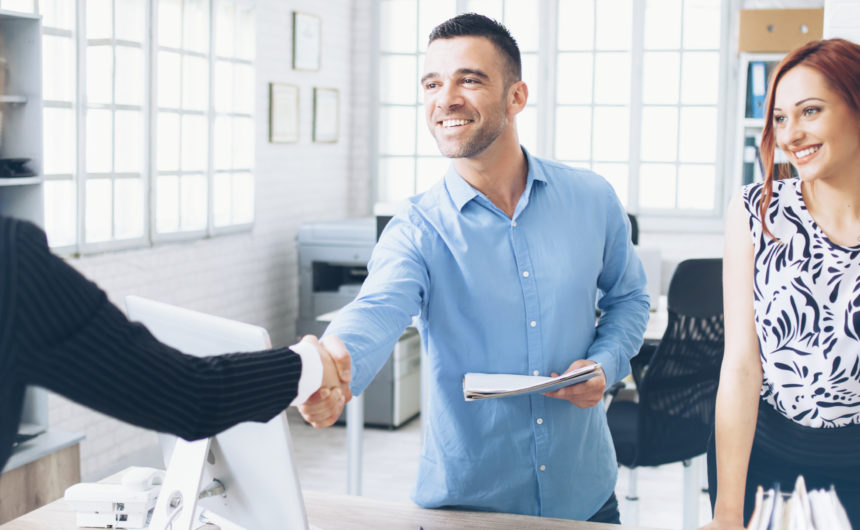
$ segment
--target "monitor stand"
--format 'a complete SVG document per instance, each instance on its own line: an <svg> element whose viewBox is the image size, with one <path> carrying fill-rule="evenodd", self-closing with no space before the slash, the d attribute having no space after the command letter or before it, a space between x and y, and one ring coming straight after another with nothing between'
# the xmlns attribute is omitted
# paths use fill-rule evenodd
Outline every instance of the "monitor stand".
<svg viewBox="0 0 860 530"><path fill-rule="evenodd" d="M207 438L191 442L177 438L149 526L149 530L192 530L201 525L197 504L204 467L209 453L211 439Z"/></svg>

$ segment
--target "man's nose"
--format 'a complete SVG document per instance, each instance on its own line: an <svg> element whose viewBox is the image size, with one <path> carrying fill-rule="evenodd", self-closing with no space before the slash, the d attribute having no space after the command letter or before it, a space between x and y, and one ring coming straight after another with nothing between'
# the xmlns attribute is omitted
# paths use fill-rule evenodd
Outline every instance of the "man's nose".
<svg viewBox="0 0 860 530"><path fill-rule="evenodd" d="M462 104L462 96L456 84L452 83L446 83L437 91L435 105L441 109L446 109L458 106Z"/></svg>

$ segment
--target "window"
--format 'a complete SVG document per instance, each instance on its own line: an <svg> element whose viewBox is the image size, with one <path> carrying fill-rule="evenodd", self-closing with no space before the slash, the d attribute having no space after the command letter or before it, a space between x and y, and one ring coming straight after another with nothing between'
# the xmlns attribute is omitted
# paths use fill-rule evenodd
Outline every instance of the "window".
<svg viewBox="0 0 860 530"><path fill-rule="evenodd" d="M726 19L725 7L717 0L541 0L459 0L457 12L477 11L505 23L517 40L523 57L523 78L529 87L529 105L516 119L521 143L534 154L553 158L577 167L591 168L608 179L627 208L645 217L719 217L722 205L721 131L723 127L725 56L723 25L712 22ZM417 81L427 37L434 24L454 15L454 7L432 10L433 23L416 23L429 0L380 0L383 28L396 28L394 44L383 34L380 49L380 125L378 201L394 201L426 189L443 174L448 161L439 159L434 140L427 132L419 102L414 103L417 113L407 113L406 103L412 103L409 80ZM417 141L403 133L412 127L416 120ZM394 89L401 98L394 102Z"/></svg>
<svg viewBox="0 0 860 530"><path fill-rule="evenodd" d="M254 219L254 23L253 2L240 0L21 0L0 0L0 8L39 13L43 16L43 85L44 107L45 224L52 247L82 253L149 244L153 241L205 236L249 227Z"/></svg>

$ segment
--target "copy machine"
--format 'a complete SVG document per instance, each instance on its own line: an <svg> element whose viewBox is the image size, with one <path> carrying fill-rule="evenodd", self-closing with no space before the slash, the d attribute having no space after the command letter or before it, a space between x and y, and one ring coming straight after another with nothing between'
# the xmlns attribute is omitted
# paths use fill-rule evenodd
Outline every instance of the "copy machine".
<svg viewBox="0 0 860 530"><path fill-rule="evenodd" d="M354 299L367 275L367 265L378 235L378 220L373 217L317 222L303 224L298 231L299 285L299 315L296 325L298 335L311 334L320 336L329 323L317 317L338 310ZM420 340L416 331L410 327L398 341L391 356L364 394L366 424L394 428L399 426L418 414L420 407Z"/></svg>

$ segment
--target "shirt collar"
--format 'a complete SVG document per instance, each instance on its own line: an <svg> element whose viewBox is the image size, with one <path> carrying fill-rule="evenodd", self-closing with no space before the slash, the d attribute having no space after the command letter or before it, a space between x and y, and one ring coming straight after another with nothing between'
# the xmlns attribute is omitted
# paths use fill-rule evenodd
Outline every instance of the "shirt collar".
<svg viewBox="0 0 860 530"><path fill-rule="evenodd" d="M446 187L451 198L459 211L470 201L481 194L459 175L454 167L453 163L451 163L444 177ZM535 180L539 181L546 182L547 180L542 168L536 165L534 157L523 147L521 147L528 164L528 172L525 190L525 194L529 194Z"/></svg>

